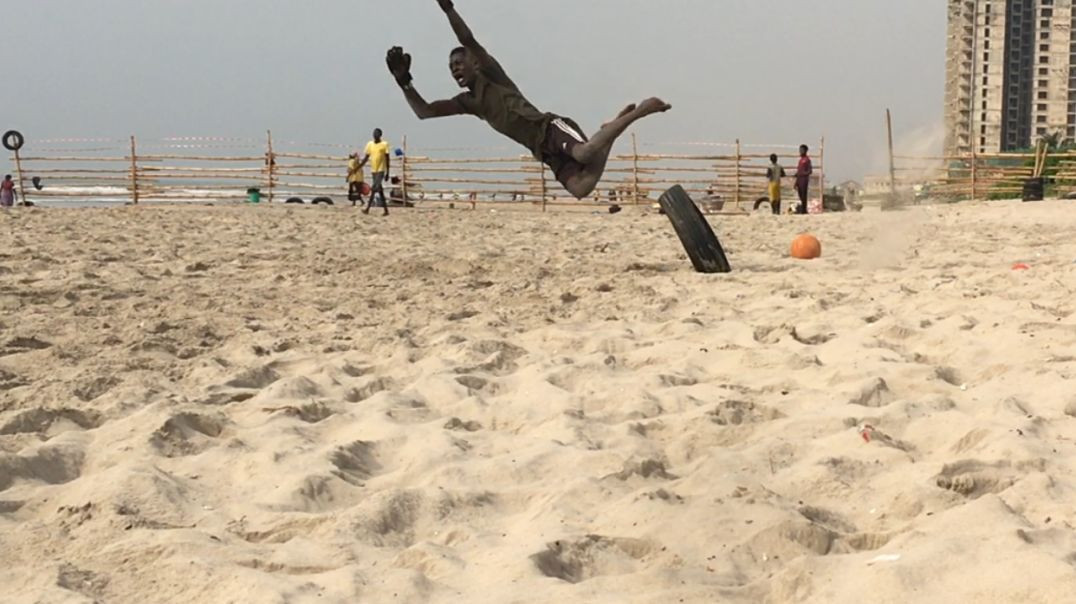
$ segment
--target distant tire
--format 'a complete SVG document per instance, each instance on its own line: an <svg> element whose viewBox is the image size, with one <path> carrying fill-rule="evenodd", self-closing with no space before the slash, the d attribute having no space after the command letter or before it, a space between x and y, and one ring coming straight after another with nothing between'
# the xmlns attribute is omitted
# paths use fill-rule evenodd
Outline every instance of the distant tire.
<svg viewBox="0 0 1076 604"><path fill-rule="evenodd" d="M753 208L755 211L759 210L763 203L765 203L769 205L772 210L772 205L771 200L767 197L759 197L755 202Z"/></svg>
<svg viewBox="0 0 1076 604"><path fill-rule="evenodd" d="M24 144L24 138L22 134L17 131L11 130L5 133L2 138L2 143L5 148L11 151L16 151L22 148Z"/></svg>
<svg viewBox="0 0 1076 604"><path fill-rule="evenodd" d="M303 204L305 203L301 198L295 197L291 197L293 198L289 198L284 202L287 204Z"/></svg>
<svg viewBox="0 0 1076 604"><path fill-rule="evenodd" d="M324 204L325 205L335 205L332 199L328 197L318 197L313 199L311 203L314 205Z"/></svg>

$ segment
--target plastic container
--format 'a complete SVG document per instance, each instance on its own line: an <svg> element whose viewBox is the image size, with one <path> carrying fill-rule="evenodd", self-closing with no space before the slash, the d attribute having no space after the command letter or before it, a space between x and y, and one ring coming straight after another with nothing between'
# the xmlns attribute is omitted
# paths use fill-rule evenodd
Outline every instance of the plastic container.
<svg viewBox="0 0 1076 604"><path fill-rule="evenodd" d="M247 190L248 200L249 203L260 203L261 196L260 189L256 188L250 188Z"/></svg>

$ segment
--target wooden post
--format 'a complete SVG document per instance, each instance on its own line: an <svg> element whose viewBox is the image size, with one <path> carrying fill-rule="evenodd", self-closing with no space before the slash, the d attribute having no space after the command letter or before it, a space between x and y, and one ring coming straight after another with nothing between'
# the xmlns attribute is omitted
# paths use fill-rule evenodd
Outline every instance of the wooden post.
<svg viewBox="0 0 1076 604"><path fill-rule="evenodd" d="M403 155L401 159L401 192L403 199L401 200L403 207L407 207L408 196L407 189L407 165L408 153L407 138L405 134L402 140Z"/></svg>
<svg viewBox="0 0 1076 604"><path fill-rule="evenodd" d="M890 176L890 187L892 200L895 200L896 196L896 182L895 167L893 145L893 139L891 113L887 107L886 114L886 119L888 139L889 168Z"/></svg>
<svg viewBox="0 0 1076 604"><path fill-rule="evenodd" d="M136 206L139 202L137 178L136 145L135 138L132 134L130 138L131 148L131 179L132 201Z"/></svg>
<svg viewBox="0 0 1076 604"><path fill-rule="evenodd" d="M735 196L734 200L738 209L740 208L741 200L741 146L740 139L736 139L736 155L735 162L736 160L735 173Z"/></svg>
<svg viewBox="0 0 1076 604"><path fill-rule="evenodd" d="M543 162L539 162L541 177L541 186L542 208L542 212L545 213L547 208L547 186L545 172L545 165Z"/></svg>
<svg viewBox="0 0 1076 604"><path fill-rule="evenodd" d="M977 161L974 144L971 149L970 156L971 199L975 200L977 196Z"/></svg>
<svg viewBox="0 0 1076 604"><path fill-rule="evenodd" d="M640 205L640 195L638 165L638 158L636 134L633 131L632 136L633 164L633 169L632 173L633 181L633 205Z"/></svg>
<svg viewBox="0 0 1076 604"><path fill-rule="evenodd" d="M825 138L823 135L820 140L819 161L820 165L819 174L819 186L821 207L823 212L825 211L824 201L825 195Z"/></svg>
<svg viewBox="0 0 1076 604"><path fill-rule="evenodd" d="M23 172L21 166L21 162L19 150L15 149L14 152L17 178L19 182L19 193L21 200L21 204L25 207L27 202L26 197L26 191Z"/></svg>
<svg viewBox="0 0 1076 604"><path fill-rule="evenodd" d="M272 204L274 197L274 180L275 158L272 141L271 130L267 130L267 154L266 158L267 166L267 177L268 199L268 203Z"/></svg>

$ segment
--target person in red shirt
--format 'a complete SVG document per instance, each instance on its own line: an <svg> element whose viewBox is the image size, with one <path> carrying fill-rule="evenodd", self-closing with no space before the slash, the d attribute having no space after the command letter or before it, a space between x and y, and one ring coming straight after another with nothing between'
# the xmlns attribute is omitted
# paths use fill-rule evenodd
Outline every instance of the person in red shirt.
<svg viewBox="0 0 1076 604"><path fill-rule="evenodd" d="M800 158L797 166L795 187L799 197L800 201L796 214L808 214L808 191L810 182L810 178L813 173L813 166L808 154L809 149L807 145L801 145L799 149L800 153Z"/></svg>
<svg viewBox="0 0 1076 604"><path fill-rule="evenodd" d="M14 206L15 192L15 184L10 175L5 175L4 179L0 185L0 206L7 208Z"/></svg>

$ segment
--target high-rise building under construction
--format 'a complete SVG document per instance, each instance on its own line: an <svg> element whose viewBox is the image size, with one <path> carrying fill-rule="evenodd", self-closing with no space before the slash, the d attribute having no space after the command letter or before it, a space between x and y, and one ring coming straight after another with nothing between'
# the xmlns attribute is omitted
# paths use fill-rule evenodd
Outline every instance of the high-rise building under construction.
<svg viewBox="0 0 1076 604"><path fill-rule="evenodd" d="M945 106L946 152L950 154L987 153L1026 148L1043 137L1056 136L1062 139L1076 139L1076 41L1073 37L1076 14L1073 10L1073 0L949 0Z"/></svg>

